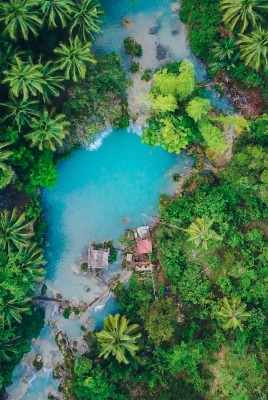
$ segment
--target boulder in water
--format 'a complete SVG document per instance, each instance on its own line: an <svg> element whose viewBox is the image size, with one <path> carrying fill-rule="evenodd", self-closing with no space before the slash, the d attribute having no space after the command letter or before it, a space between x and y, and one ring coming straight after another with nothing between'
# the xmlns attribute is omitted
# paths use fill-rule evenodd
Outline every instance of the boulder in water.
<svg viewBox="0 0 268 400"><path fill-rule="evenodd" d="M124 217L126 218L122 218L121 220L123 223L127 223L131 221L132 220L128 217Z"/></svg>
<svg viewBox="0 0 268 400"><path fill-rule="evenodd" d="M157 34L161 26L162 25L159 25L149 28L149 33L150 35L154 35Z"/></svg>
<svg viewBox="0 0 268 400"><path fill-rule="evenodd" d="M33 367L37 370L35 371L40 371L43 367L43 358L41 354L36 354L35 358L33 362Z"/></svg>
<svg viewBox="0 0 268 400"><path fill-rule="evenodd" d="M167 50L163 45L159 44L158 44L156 48L156 57L158 61L165 60L167 55Z"/></svg>

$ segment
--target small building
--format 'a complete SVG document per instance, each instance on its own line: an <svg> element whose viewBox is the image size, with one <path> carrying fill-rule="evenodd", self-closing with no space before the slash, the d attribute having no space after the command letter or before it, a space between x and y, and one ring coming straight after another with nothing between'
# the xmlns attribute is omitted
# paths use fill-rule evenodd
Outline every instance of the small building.
<svg viewBox="0 0 268 400"><path fill-rule="evenodd" d="M144 227L139 227L134 230L134 235L136 242L137 252L139 255L152 253L152 242L150 234L150 230L149 226L142 226Z"/></svg>
<svg viewBox="0 0 268 400"><path fill-rule="evenodd" d="M103 269L108 267L109 261L109 257L110 249L108 248L97 248L93 245L90 245L88 249L88 267L90 268L99 269Z"/></svg>

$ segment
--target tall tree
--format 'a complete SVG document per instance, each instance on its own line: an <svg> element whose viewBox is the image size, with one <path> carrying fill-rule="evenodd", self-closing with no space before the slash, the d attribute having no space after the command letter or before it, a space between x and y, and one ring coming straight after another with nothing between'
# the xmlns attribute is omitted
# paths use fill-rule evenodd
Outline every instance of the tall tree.
<svg viewBox="0 0 268 400"><path fill-rule="evenodd" d="M226 69L234 68L237 61L239 60L240 56L239 48L233 37L228 37L230 38L223 38L219 41L213 44L213 48L212 48L211 52L215 61L211 66L212 70L216 71L221 68L228 68Z"/></svg>
<svg viewBox="0 0 268 400"><path fill-rule="evenodd" d="M15 56L22 58L26 58L27 54L27 52L23 50L22 51L19 47L15 47L14 45L4 41L3 46L3 51L1 51L0 67L0 71L3 72L6 68L11 66L14 64L15 60Z"/></svg>
<svg viewBox="0 0 268 400"><path fill-rule="evenodd" d="M114 316L110 315L105 319L104 324L104 329L100 332L96 334L98 342L99 342L101 347L101 351L100 356L104 356L106 359L111 353L119 363L124 362L122 363L128 364L129 362L127 358L128 354L134 356L139 347L136 345L137 339L141 337L141 333L136 333L138 326L137 324L129 325L129 322L124 315L123 317L118 314Z"/></svg>
<svg viewBox="0 0 268 400"><path fill-rule="evenodd" d="M46 64L40 63L40 70L44 81L43 86L43 90L41 93L44 102L50 104L51 102L51 97L58 97L60 94L60 89L61 91L64 87L62 83L64 79L60 73L60 68L56 65L54 65L52 61L48 61Z"/></svg>
<svg viewBox="0 0 268 400"><path fill-rule="evenodd" d="M207 220L204 218L196 218L195 222L192 223L185 231L188 233L190 237L189 237L188 241L193 241L196 247L202 246L206 251L208 248L208 242L212 240L217 241L221 241L222 237L215 232L211 227L214 221L212 220Z"/></svg>
<svg viewBox="0 0 268 400"><path fill-rule="evenodd" d="M20 249L28 245L30 239L33 235L32 226L32 222L25 222L26 216L24 212L20 216L15 207L12 211L4 210L0 215L0 244L1 248L6 250L10 252L15 249Z"/></svg>
<svg viewBox="0 0 268 400"><path fill-rule="evenodd" d="M10 157L13 153L14 152L5 148L11 143L1 143L0 146L0 188L8 184L11 180L14 174L14 172L10 166L6 164L6 162Z"/></svg>
<svg viewBox="0 0 268 400"><path fill-rule="evenodd" d="M235 329L239 328L242 332L243 328L243 321L244 321L250 317L250 313L246 312L246 304L242 303L240 298L236 298L232 299L229 303L229 301L225 296L223 299L223 306L219 312L218 311L218 315L224 319L225 323L223 324L223 328L226 329Z"/></svg>
<svg viewBox="0 0 268 400"><path fill-rule="evenodd" d="M206 115L211 108L211 104L209 99L205 99L200 97L194 97L188 104L186 108L186 111L189 116L194 119L195 122L198 122L202 117Z"/></svg>
<svg viewBox="0 0 268 400"><path fill-rule="evenodd" d="M154 343L157 347L163 342L171 342L178 322L177 322L179 315L178 307L174 301L168 297L163 297L165 298L158 299L154 301L150 304L140 309L139 314L142 319L144 323L144 328L147 332L149 337Z"/></svg>
<svg viewBox="0 0 268 400"><path fill-rule="evenodd" d="M74 40L69 39L70 45L62 43L53 51L58 55L58 64L60 68L64 71L66 79L76 82L80 79L84 79L86 72L86 64L90 62L91 63L95 63L92 53L90 51L91 47L91 43L88 42L84 43L79 40L77 35Z"/></svg>
<svg viewBox="0 0 268 400"><path fill-rule="evenodd" d="M26 275L29 275L30 278L33 278L33 283L42 281L44 277L45 271L43 267L45 264L44 254L42 249L37 247L36 242L25 248L20 249L19 253L20 257L20 266Z"/></svg>
<svg viewBox="0 0 268 400"><path fill-rule="evenodd" d="M11 93L16 97L18 97L22 94L24 102L28 99L29 95L37 96L38 93L43 93L44 87L45 82L40 69L40 65L33 65L31 58L27 62L23 62L18 56L15 56L15 63L11 66L11 70L5 70L4 73L6 76L2 82L9 84Z"/></svg>
<svg viewBox="0 0 268 400"><path fill-rule="evenodd" d="M94 34L99 34L102 32L100 27L101 23L101 19L100 18L103 14L99 3L94 0L75 0L75 6L74 13L72 16L72 21L70 25L70 32L72 36L78 36L82 41L86 42L89 38L93 38Z"/></svg>
<svg viewBox="0 0 268 400"><path fill-rule="evenodd" d="M19 300L15 299L9 300L4 304L0 314L1 315L2 325L3 326L7 324L11 326L12 321L15 320L19 323L22 321L22 314L30 309L30 305L29 300L30 302L31 298L24 298L23 300Z"/></svg>
<svg viewBox="0 0 268 400"><path fill-rule="evenodd" d="M268 30L263 29L259 28L258 29L246 35L242 34L239 35L240 39L236 42L240 45L241 52L241 56L244 60L246 65L258 71L258 70L262 69L264 70L268 68Z"/></svg>
<svg viewBox="0 0 268 400"><path fill-rule="evenodd" d="M18 352L18 348L17 350L14 345L17 339L18 341L19 337L15 337L10 339L8 338L5 340L0 339L1 343L0 352L0 360L1 362L1 358L6 361L10 361L12 358L12 356Z"/></svg>
<svg viewBox="0 0 268 400"><path fill-rule="evenodd" d="M46 109L44 112L37 117L33 118L30 124L32 131L28 134L24 136L28 139L32 141L31 146L38 146L39 150L48 149L55 151L57 145L60 146L62 145L62 141L68 132L65 128L70 124L65 120L65 115L61 114L53 115L53 111L50 115Z"/></svg>
<svg viewBox="0 0 268 400"><path fill-rule="evenodd" d="M204 118L198 122L198 128L204 139L207 146L214 151L220 153L227 149L227 145L222 130L220 129L208 120Z"/></svg>
<svg viewBox="0 0 268 400"><path fill-rule="evenodd" d="M66 25L66 21L70 19L72 11L73 11L74 3L72 0L45 0L42 4L42 11L46 20L47 20L48 25L49 29L57 28L59 24L60 22L60 24L63 29Z"/></svg>
<svg viewBox="0 0 268 400"><path fill-rule="evenodd" d="M18 40L21 36L24 40L28 40L29 36L29 32L36 36L38 35L38 29L41 27L42 23L41 19L39 17L39 13L37 7L36 9L37 2L33 0L10 0L6 2L2 1L0 4L0 21L5 25L4 33L8 34L13 40Z"/></svg>
<svg viewBox="0 0 268 400"><path fill-rule="evenodd" d="M4 116L3 120L10 119L17 127L20 133L24 125L29 125L32 118L38 115L38 109L37 109L39 102L36 100L16 100L12 95L11 101L6 103L1 103L2 106L6 107L7 111L6 115Z"/></svg>
<svg viewBox="0 0 268 400"><path fill-rule="evenodd" d="M232 31L239 24L241 24L241 32L245 31L249 25L255 28L257 24L263 20L262 13L268 11L268 7L267 0L221 0L221 9L224 13L223 18L224 23L228 25Z"/></svg>

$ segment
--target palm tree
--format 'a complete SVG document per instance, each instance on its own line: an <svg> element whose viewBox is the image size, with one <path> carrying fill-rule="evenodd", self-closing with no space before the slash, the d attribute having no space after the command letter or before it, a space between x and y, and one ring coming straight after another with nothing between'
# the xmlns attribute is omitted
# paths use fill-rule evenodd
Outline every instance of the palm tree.
<svg viewBox="0 0 268 400"><path fill-rule="evenodd" d="M56 150L56 145L62 146L62 141L68 132L65 128L70 124L65 120L65 114L58 114L53 117L53 112L49 114L47 110L46 110L37 117L33 118L30 124L32 130L29 134L25 135L26 138L32 141L31 147L38 146L39 150L47 149Z"/></svg>
<svg viewBox="0 0 268 400"><path fill-rule="evenodd" d="M100 28L101 21L100 16L103 15L100 4L93 0L75 0L75 6L74 13L72 16L72 21L70 25L70 32L72 36L78 35L80 39L86 42L90 36L92 39L94 33L100 34L102 32Z"/></svg>
<svg viewBox="0 0 268 400"><path fill-rule="evenodd" d="M243 326L242 321L246 320L249 316L250 318L250 313L246 312L245 313L246 305L247 304L241 303L241 299L237 298L232 299L230 303L226 297L224 297L223 300L224 305L218 313L223 319L228 322L223 324L223 328L226 329L235 329L239 328L242 332Z"/></svg>
<svg viewBox="0 0 268 400"><path fill-rule="evenodd" d="M15 249L20 249L28 245L30 239L33 235L32 226L32 222L25 222L26 216L24 212L19 216L15 207L11 212L5 209L0 215L0 247L10 252Z"/></svg>
<svg viewBox="0 0 268 400"><path fill-rule="evenodd" d="M11 361L12 357L14 354L18 353L18 349L14 347L14 343L18 338L19 340L20 336L13 338L5 341L1 340L0 356L0 360L3 359L6 361Z"/></svg>
<svg viewBox="0 0 268 400"><path fill-rule="evenodd" d="M69 19L74 7L74 2L71 0L45 0L43 3L42 7L42 11L44 14L45 19L47 19L48 23L48 27L51 29L56 28L58 27L58 23L59 21L63 29L66 25L66 21L67 17Z"/></svg>
<svg viewBox="0 0 268 400"><path fill-rule="evenodd" d="M1 54L0 67L1 72L9 66L13 64L14 64L15 58L15 56L22 58L26 56L27 54L27 52L17 47L13 47L15 46L13 44L9 44L5 42L3 44L3 50Z"/></svg>
<svg viewBox="0 0 268 400"><path fill-rule="evenodd" d="M34 279L34 282L40 282L44 279L45 271L43 267L46 263L44 257L43 251L42 249L37 247L36 243L33 243L33 244L24 248L19 251L20 257L21 257L20 266L25 272L27 274Z"/></svg>
<svg viewBox="0 0 268 400"><path fill-rule="evenodd" d="M2 1L0 4L0 22L3 22L5 26L4 32L8 34L12 38L10 39L16 40L22 36L24 40L28 40L29 32L30 32L36 36L38 35L38 28L40 28L42 24L38 11L35 8L36 4L36 0L10 0L6 2Z"/></svg>
<svg viewBox="0 0 268 400"><path fill-rule="evenodd" d="M54 65L52 61L50 61L45 64L40 63L40 70L44 81L43 88L42 96L44 102L49 104L51 103L50 96L57 97L60 95L60 90L64 89L64 87L61 82L65 80L64 79L59 73L60 70L58 66Z"/></svg>
<svg viewBox="0 0 268 400"><path fill-rule="evenodd" d="M214 221L212 220L207 220L204 218L196 218L195 222L194 222L186 229L185 230L189 235L190 236L188 240L189 241L193 241L196 247L200 246L201 245L206 251L208 248L208 241L213 240L219 241L223 238L215 232L215 231L211 229L211 227Z"/></svg>
<svg viewBox="0 0 268 400"><path fill-rule="evenodd" d="M15 56L15 64L12 65L11 70L5 70L4 73L6 76L2 82L9 84L11 92L17 98L21 93L23 96L23 100L26 101L31 93L31 95L35 96L39 93L43 93L45 81L44 80L40 69L40 65L35 65L34 66L30 58L27 62L23 62L18 56Z"/></svg>
<svg viewBox="0 0 268 400"><path fill-rule="evenodd" d="M240 56L239 49L236 43L235 42L233 37L229 37L231 38L224 38L218 42L214 43L213 47L211 51L216 61L217 62L212 65L212 67L215 71L219 69L219 68L223 68L226 67L227 69L236 67L235 66L235 64L238 60Z"/></svg>
<svg viewBox="0 0 268 400"><path fill-rule="evenodd" d="M268 66L268 30L263 29L259 28L257 30L252 32L247 35L239 34L240 39L236 43L240 45L241 52L241 56L244 60L246 65L258 71L262 68L267 70Z"/></svg>
<svg viewBox="0 0 268 400"><path fill-rule="evenodd" d="M225 24L229 25L230 29L233 30L237 25L241 23L242 27L241 32L244 32L250 24L254 28L257 24L257 23L262 21L263 19L261 15L262 12L268 11L267 0L221 0L221 9L224 13L223 20Z"/></svg>
<svg viewBox="0 0 268 400"><path fill-rule="evenodd" d="M7 119L11 119L17 126L20 133L22 128L22 127L26 125L29 125L31 120L33 117L38 115L38 112L37 107L39 103L37 100L26 100L17 101L12 95L12 101L7 103L1 103L1 105L7 108L7 114L4 116L3 121Z"/></svg>
<svg viewBox="0 0 268 400"><path fill-rule="evenodd" d="M3 308L3 312L1 316L2 322L2 326L3 328L6 323L10 326L11 326L12 321L15 320L19 323L21 323L22 319L22 313L28 311L30 308L30 304L31 298L25 298L22 300L18 300L14 299L10 300L5 303Z"/></svg>
<svg viewBox="0 0 268 400"><path fill-rule="evenodd" d="M71 45L68 45L61 43L54 51L59 57L58 63L60 68L64 70L66 79L70 80L71 79L76 83L80 78L84 79L86 72L86 63L90 62L95 63L92 53L90 51L91 47L91 43L87 42L83 44L79 39L77 35L74 40L69 39Z"/></svg>
<svg viewBox="0 0 268 400"><path fill-rule="evenodd" d="M10 143L1 143L0 146L0 188L8 184L11 180L14 174L14 172L10 166L6 164L6 162L10 157L13 153L13 151L5 149L6 146L10 145Z"/></svg>
<svg viewBox="0 0 268 400"><path fill-rule="evenodd" d="M111 354L116 358L119 363L124 362L122 363L128 364L129 362L126 357L128 352L133 357L138 349L138 347L135 342L141 337L141 333L135 333L138 327L137 324L128 325L129 322L124 315L123 317L117 314L114 316L110 315L105 319L104 324L104 328L100 333L96 333L97 339L100 344L101 348L100 356L104 356L105 359Z"/></svg>

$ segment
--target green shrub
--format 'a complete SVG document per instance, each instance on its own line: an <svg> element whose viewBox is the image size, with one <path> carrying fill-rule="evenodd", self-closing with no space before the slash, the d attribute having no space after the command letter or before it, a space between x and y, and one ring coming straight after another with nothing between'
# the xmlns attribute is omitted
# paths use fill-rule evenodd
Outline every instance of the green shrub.
<svg viewBox="0 0 268 400"><path fill-rule="evenodd" d="M136 73L140 71L140 64L137 62L133 62L130 68L130 72L135 73Z"/></svg>
<svg viewBox="0 0 268 400"><path fill-rule="evenodd" d="M64 309L63 314L62 314L65 319L69 319L69 318L71 314L71 310L72 312L71 307L68 307Z"/></svg>
<svg viewBox="0 0 268 400"><path fill-rule="evenodd" d="M132 37L126 37L124 40L124 46L126 53L132 56L132 57L136 56L141 57L142 55L142 46Z"/></svg>
<svg viewBox="0 0 268 400"><path fill-rule="evenodd" d="M151 80L152 76L152 71L150 70L146 70L143 74L141 78L141 80L143 80L147 82Z"/></svg>

